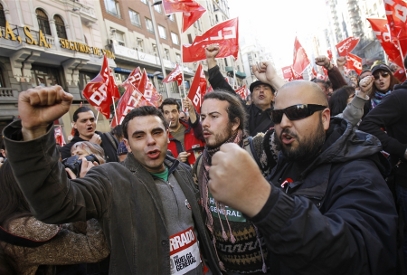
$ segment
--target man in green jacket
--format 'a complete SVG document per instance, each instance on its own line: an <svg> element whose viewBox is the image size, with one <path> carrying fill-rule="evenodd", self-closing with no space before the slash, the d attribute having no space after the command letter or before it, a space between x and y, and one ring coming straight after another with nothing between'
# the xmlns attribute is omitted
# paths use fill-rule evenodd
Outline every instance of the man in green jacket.
<svg viewBox="0 0 407 275"><path fill-rule="evenodd" d="M109 163L91 168L92 164L86 160L82 161L81 169L87 172L85 177L71 180L67 176L63 166L58 160L59 155L55 145L52 122L68 111L73 97L59 86L39 87L19 93L19 113L21 120L14 122L4 129L6 147L9 153L9 160L18 181L37 218L48 223L60 223L97 218L101 223L111 249L109 274L203 274L204 258L214 274L220 274L201 215L197 200L198 192L194 186L189 167L166 155L168 138L168 127L162 114L157 108L147 106L134 109L126 117L123 122L124 141L130 152L124 163Z"/></svg>

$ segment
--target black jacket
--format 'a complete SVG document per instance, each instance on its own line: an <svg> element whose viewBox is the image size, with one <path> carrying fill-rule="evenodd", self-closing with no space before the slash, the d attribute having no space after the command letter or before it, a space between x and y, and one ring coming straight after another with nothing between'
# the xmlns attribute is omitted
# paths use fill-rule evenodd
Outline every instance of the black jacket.
<svg viewBox="0 0 407 275"><path fill-rule="evenodd" d="M271 119L271 108L263 111L257 107L253 104L247 105L243 103L246 109L248 117L248 121L246 129L249 133L250 136L254 136L258 133L261 132L265 133L269 129L273 128L274 124ZM213 89L221 89L230 93L240 98L233 89L227 82L224 78L220 71L218 65L208 70L209 76L209 81Z"/></svg>
<svg viewBox="0 0 407 275"><path fill-rule="evenodd" d="M112 135L109 133L103 133L96 131L95 133L101 136L102 142L100 145L104 150L105 154L105 158L106 162L119 162L118 156L117 154L118 142L116 138ZM61 158L63 159L71 156L71 149L73 145L77 142L86 141L78 136L74 136L72 140L68 143L67 144L60 148ZM110 135L110 137L107 136Z"/></svg>
<svg viewBox="0 0 407 275"><path fill-rule="evenodd" d="M391 192L387 186L379 169L378 153L381 149L380 143L376 137L353 129L352 125L341 119L333 118L327 134L327 138L320 154L307 166L297 174L297 180L283 189L279 186L290 172L284 171L289 164L281 154L277 165L268 177L273 187L270 197L261 211L252 220L263 235L278 264L272 267L272 274L395 274L396 262L396 234L397 214Z"/></svg>
<svg viewBox="0 0 407 275"><path fill-rule="evenodd" d="M108 163L94 167L87 173L85 177L69 180L57 153L53 131L49 130L46 135L30 141L21 141L21 121L15 121L4 129L5 142L10 154L9 160L24 194L27 199L36 218L47 223L62 223L96 218L101 223L111 251L110 258L109 274L113 275L156 274L170 274L170 251L169 234L167 230L163 208L159 192L152 176L135 158L131 152L123 163ZM190 205L202 252L214 274L220 274L210 240L198 205L199 194L194 184L189 167L180 163L173 158L167 157L166 164L175 177Z"/></svg>

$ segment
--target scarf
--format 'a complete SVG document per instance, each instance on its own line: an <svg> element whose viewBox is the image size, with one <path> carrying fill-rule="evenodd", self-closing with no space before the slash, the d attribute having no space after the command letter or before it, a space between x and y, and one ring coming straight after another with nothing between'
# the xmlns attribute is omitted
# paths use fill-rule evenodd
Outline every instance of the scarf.
<svg viewBox="0 0 407 275"><path fill-rule="evenodd" d="M211 160L213 155L220 150L220 146L215 148L211 148L205 147L202 157L203 165L203 169L200 170L199 176L199 189L201 193L202 199L202 205L204 209L207 216L206 225L212 236L214 235L213 217L210 211L209 206L209 193L208 189L209 173L209 169L211 165ZM243 144L243 130L239 130L226 141L223 143L233 143L238 144L241 148ZM232 233L230 225L226 215L225 215L227 223L229 228L230 236L230 242L235 243L235 238ZM226 232L223 227L222 221L221 223L222 231L222 238L226 241L228 238ZM215 250L219 263L220 268L225 271L224 264L220 260L216 248ZM225 206L217 201L216 203L217 208L224 212ZM216 246L216 238L213 237L213 245ZM221 220L220 215L218 210L218 216Z"/></svg>
<svg viewBox="0 0 407 275"><path fill-rule="evenodd" d="M391 91L390 89L387 93L383 93L376 91L374 97L373 97L371 102L372 108L372 109L376 107L382 100L383 98L391 93Z"/></svg>

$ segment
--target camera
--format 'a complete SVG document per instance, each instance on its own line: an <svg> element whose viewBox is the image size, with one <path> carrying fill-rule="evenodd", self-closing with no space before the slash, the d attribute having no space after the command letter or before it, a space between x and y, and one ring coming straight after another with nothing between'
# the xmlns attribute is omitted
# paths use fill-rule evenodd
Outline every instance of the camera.
<svg viewBox="0 0 407 275"><path fill-rule="evenodd" d="M68 158L63 159L62 162L65 167L70 169L76 176L77 178L78 176L79 178L81 169L82 161L77 154ZM89 154L91 155L85 156L86 160L93 162L96 161L98 164L99 162L94 154Z"/></svg>

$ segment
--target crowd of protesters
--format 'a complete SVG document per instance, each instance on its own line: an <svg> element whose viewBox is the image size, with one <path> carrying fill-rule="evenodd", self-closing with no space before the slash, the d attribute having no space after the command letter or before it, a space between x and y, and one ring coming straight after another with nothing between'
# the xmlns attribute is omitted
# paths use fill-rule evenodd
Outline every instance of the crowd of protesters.
<svg viewBox="0 0 407 275"><path fill-rule="evenodd" d="M328 74L326 79L284 81L269 62L262 62L252 67L257 80L250 84L250 105L244 102L223 77L217 65L218 44L205 47L210 83L214 91L203 96L201 112L197 113L191 100L164 99L160 108L146 106L133 109L118 127L107 133L96 132L95 115L89 107L80 107L73 114L74 136L70 143L62 147L56 145L52 123L70 110L73 97L59 86L34 88L19 93L19 118L4 129L0 160L0 274L263 274L407 274L407 107L407 85L396 77L394 68L385 64L377 64L356 76L345 76L342 68L346 60L339 58L336 65L325 56L317 56L314 63L325 68Z"/></svg>

